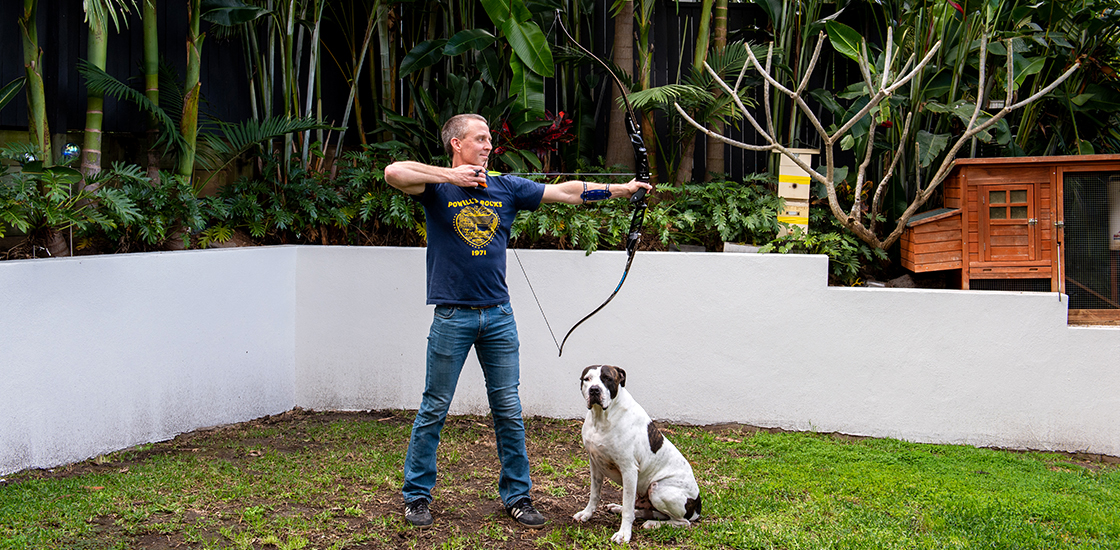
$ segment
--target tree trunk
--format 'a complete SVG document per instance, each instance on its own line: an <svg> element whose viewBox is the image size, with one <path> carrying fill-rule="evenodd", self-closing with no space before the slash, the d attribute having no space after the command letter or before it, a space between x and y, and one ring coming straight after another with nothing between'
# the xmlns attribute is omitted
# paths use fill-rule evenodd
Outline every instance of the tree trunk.
<svg viewBox="0 0 1120 550"><path fill-rule="evenodd" d="M653 46L649 39L653 24L652 17L655 4L654 0L641 0L637 18L638 24L638 57L639 89L646 90L651 87L651 83L653 56ZM662 181L657 165L657 155L658 145L652 110L642 113L642 128L644 144L647 150L651 183Z"/></svg>
<svg viewBox="0 0 1120 550"><path fill-rule="evenodd" d="M24 63L27 77L26 88L28 111L29 139L37 151L38 160L42 161L44 167L52 165L50 136L46 114L46 103L41 63L42 51L38 44L36 23L37 17L37 0L24 0L24 8L18 22L22 33L23 43Z"/></svg>
<svg viewBox="0 0 1120 550"><path fill-rule="evenodd" d="M697 140L697 132L689 132L692 136L684 145L681 155L680 162L675 175L674 184L679 184L691 181L695 163L694 159Z"/></svg>
<svg viewBox="0 0 1120 550"><path fill-rule="evenodd" d="M719 174L727 172L725 160L725 144L712 136L706 136L706 166L704 176L704 181L710 181L713 173ZM723 51L726 47L728 30L727 26L728 0L715 0L713 15L713 28L712 45L715 51ZM712 129L722 136L725 132L725 125L715 122ZM717 92L717 98L722 92Z"/></svg>
<svg viewBox="0 0 1120 550"><path fill-rule="evenodd" d="M158 68L159 62L157 12L155 2L146 0L142 2L143 38L143 65L145 88L145 95L155 105L159 104ZM149 115L149 122L147 162L147 175L155 186L159 184L160 155L153 146L158 138L158 123L154 115Z"/></svg>
<svg viewBox="0 0 1120 550"><path fill-rule="evenodd" d="M713 0L703 0L701 10L701 18L697 32L694 56L692 67L694 72L703 72L709 49L711 30ZM692 181L695 164L695 151L699 135L693 130L687 128L682 131L682 148L680 160L674 179L674 183L679 184ZM702 176L702 180L707 180L707 176Z"/></svg>
<svg viewBox="0 0 1120 550"><path fill-rule="evenodd" d="M177 224L168 230L166 238L160 243L159 248L163 250L172 251L189 249L191 244L191 235L187 228L180 224Z"/></svg>
<svg viewBox="0 0 1120 550"><path fill-rule="evenodd" d="M183 114L180 124L180 131L185 141L185 146L180 156L178 165L177 174L190 181L193 173L197 135L197 122L200 88L201 49L204 36L200 35L200 12L201 0L190 0L189 27L186 44L187 54L187 66L184 90L184 97Z"/></svg>
<svg viewBox="0 0 1120 550"><path fill-rule="evenodd" d="M607 84L610 91L608 139L605 163L607 167L622 165L634 169L633 153L625 123L625 110L619 107L621 92L614 84L608 80ZM614 31L613 62L629 76L632 76L632 68L634 64L634 45L633 34L634 24L633 1L628 1L623 4L621 9L614 19Z"/></svg>
<svg viewBox="0 0 1120 550"><path fill-rule="evenodd" d="M104 94L87 89L87 107L81 165L83 180L101 172L103 107L104 101ZM104 71L106 67L108 28L108 21L103 17L97 17L86 14L89 19L89 29L87 61L96 67Z"/></svg>
<svg viewBox="0 0 1120 550"><path fill-rule="evenodd" d="M46 245L46 250L51 257L60 257L73 256L69 245L68 232L57 230L52 228L47 232Z"/></svg>

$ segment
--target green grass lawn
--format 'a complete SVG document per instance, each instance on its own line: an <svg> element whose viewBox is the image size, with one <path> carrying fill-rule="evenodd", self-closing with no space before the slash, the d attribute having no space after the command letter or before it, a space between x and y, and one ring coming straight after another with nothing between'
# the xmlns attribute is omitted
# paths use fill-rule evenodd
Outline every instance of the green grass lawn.
<svg viewBox="0 0 1120 550"><path fill-rule="evenodd" d="M183 435L172 441L138 447L55 470L20 472L0 481L0 548L463 548L608 548L619 519L601 510L587 525L569 519L587 501L588 463L579 444L579 421L527 419L535 501L551 522L536 532L517 527L505 516L497 499L497 467L492 431L485 417L455 417L449 420L440 450L440 480L433 505L437 526L427 530L412 529L402 519L399 485L412 414L404 411L361 413L315 413L297 410L277 417ZM662 426L664 432L692 462L704 496L704 517L690 528L647 531L636 527L630 548L753 548L796 549L845 548L1120 548L1120 468L1113 462L1079 459L1054 453L1026 453L803 433L770 433L737 427ZM617 488L609 489L604 500L617 499Z"/></svg>

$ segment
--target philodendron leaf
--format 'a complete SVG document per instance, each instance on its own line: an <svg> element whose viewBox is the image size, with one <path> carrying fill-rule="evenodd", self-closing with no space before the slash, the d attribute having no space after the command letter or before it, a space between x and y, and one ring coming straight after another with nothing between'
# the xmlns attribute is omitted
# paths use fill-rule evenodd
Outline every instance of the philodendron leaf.
<svg viewBox="0 0 1120 550"><path fill-rule="evenodd" d="M416 71L432 66L442 58L444 54L444 48L447 43L447 39L439 39L425 41L418 44L408 53L402 61L400 68L399 77L403 78Z"/></svg>
<svg viewBox="0 0 1120 550"><path fill-rule="evenodd" d="M527 8L523 0L482 0L482 5L493 23L500 28L508 20L525 21L531 20L531 13Z"/></svg>
<svg viewBox="0 0 1120 550"><path fill-rule="evenodd" d="M860 58L861 45L863 41L863 37L854 29L836 21L830 20L825 23L825 28L831 44L836 51L847 57L858 62Z"/></svg>
<svg viewBox="0 0 1120 550"><path fill-rule="evenodd" d="M63 166L52 166L45 169L44 172L51 175L59 181L62 181L70 184L74 184L82 180L82 174L77 170Z"/></svg>
<svg viewBox="0 0 1120 550"><path fill-rule="evenodd" d="M544 82L542 77L529 70L515 58L510 60L510 64L513 76L509 85L510 95L516 94L518 98L517 105L533 113L541 114L545 111L544 92Z"/></svg>
<svg viewBox="0 0 1120 550"><path fill-rule="evenodd" d="M270 13L267 9L242 2L238 0L203 0L200 7L201 17L209 22L225 26L233 26L249 22Z"/></svg>
<svg viewBox="0 0 1120 550"><path fill-rule="evenodd" d="M521 22L511 19L505 22L502 27L507 39L513 50L525 66L534 73L546 77L553 77L555 65L546 37L537 24L531 21Z"/></svg>
<svg viewBox="0 0 1120 550"><path fill-rule="evenodd" d="M487 48L480 51L475 52L474 58L476 64L479 68L482 80L494 88L498 88L502 78L502 72L504 65L499 59L494 48Z"/></svg>
<svg viewBox="0 0 1120 550"><path fill-rule="evenodd" d="M0 90L0 109L1 109L22 90L26 77L21 76L13 80L1 89Z"/></svg>
<svg viewBox="0 0 1120 550"><path fill-rule="evenodd" d="M920 167L924 168L930 165L945 148L948 144L951 134L933 134L924 130L922 130L917 133L915 138L917 143Z"/></svg>
<svg viewBox="0 0 1120 550"><path fill-rule="evenodd" d="M977 104L962 99L955 102L951 105L947 106L934 102L926 103L926 109L932 112L956 115L960 121L967 125L971 119ZM994 124L996 133L1004 135L997 140L1001 143L1006 143L1009 138L1010 133L1005 121L1001 120ZM989 128L977 133L979 139L987 143L992 142L994 138ZM980 111L974 124L978 126L983 124L991 118L990 114Z"/></svg>
<svg viewBox="0 0 1120 550"><path fill-rule="evenodd" d="M783 2L780 0L755 0L754 3L761 7L766 13L770 21L777 22L781 20Z"/></svg>
<svg viewBox="0 0 1120 550"><path fill-rule="evenodd" d="M828 90L821 88L809 92L810 96L815 99L830 112L836 115L840 115L844 114L845 110Z"/></svg>
<svg viewBox="0 0 1120 550"><path fill-rule="evenodd" d="M447 43L443 51L444 55L453 56L462 54L470 50L481 50L492 44L496 39L491 33L483 29L468 29L456 33Z"/></svg>
<svg viewBox="0 0 1120 550"><path fill-rule="evenodd" d="M844 181L847 177L850 169L846 166L834 167L833 182L834 185ZM821 165L815 168L816 172L827 177L827 166ZM816 180L811 180L815 183L819 182Z"/></svg>
<svg viewBox="0 0 1120 550"><path fill-rule="evenodd" d="M1044 67L1046 58L1041 56L1034 58L1026 58L1016 55L1014 62L1014 83L1016 87L1020 86L1027 77L1039 73Z"/></svg>

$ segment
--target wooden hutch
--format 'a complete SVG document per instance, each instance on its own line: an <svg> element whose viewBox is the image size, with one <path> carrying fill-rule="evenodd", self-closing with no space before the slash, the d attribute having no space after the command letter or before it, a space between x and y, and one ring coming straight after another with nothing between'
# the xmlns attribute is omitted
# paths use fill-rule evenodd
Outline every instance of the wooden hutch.
<svg viewBox="0 0 1120 550"><path fill-rule="evenodd" d="M912 217L900 241L902 266L916 273L951 270L961 289L1044 291L1070 293L1071 321L1120 323L1120 272L1120 236L1109 233L1120 219L1120 155L1090 155L1082 156L958 159L949 177L943 183L944 207ZM1067 222L1074 217L1079 228L1072 232ZM1072 298L1085 295L1081 306ZM1093 263L1090 267L1082 266L1081 258Z"/></svg>

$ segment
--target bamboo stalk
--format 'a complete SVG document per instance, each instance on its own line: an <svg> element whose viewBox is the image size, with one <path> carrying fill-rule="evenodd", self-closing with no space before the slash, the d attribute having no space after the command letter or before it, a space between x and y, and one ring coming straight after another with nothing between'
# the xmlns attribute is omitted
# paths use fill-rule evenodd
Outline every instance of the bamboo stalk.
<svg viewBox="0 0 1120 550"><path fill-rule="evenodd" d="M289 117L296 117L298 103L294 98L296 94L295 87L294 42L296 14L296 0L289 0L287 13L285 13L282 60L284 67L283 79L281 79L282 93L284 100L284 114ZM285 167L290 163L292 150L292 135L287 133L284 137L283 158Z"/></svg>
<svg viewBox="0 0 1120 550"><path fill-rule="evenodd" d="M101 158L104 94L87 89L87 106L81 165L81 171L84 179L96 175L101 169ZM91 16L89 18L89 29L87 61L103 71L106 67L108 33L107 22L104 17Z"/></svg>
<svg viewBox="0 0 1120 550"><path fill-rule="evenodd" d="M190 0L189 7L189 27L186 45L187 55L187 66L184 89L184 99L183 114L180 124L180 132L185 142L184 150L180 155L177 174L191 181L193 174L197 136L197 121L200 89L201 49L204 36L200 34L200 15L201 0Z"/></svg>
<svg viewBox="0 0 1120 550"><path fill-rule="evenodd" d="M381 77L380 84L381 107L391 109L394 105L393 93L394 89L393 82L394 66L391 62L392 58L391 53L388 20L393 8L379 1L377 7L378 14L377 19L377 27Z"/></svg>
<svg viewBox="0 0 1120 550"><path fill-rule="evenodd" d="M346 133L350 114L352 107L357 107L356 100L356 93L361 71L364 66L366 57L372 37L373 31L377 23L377 12L378 6L371 7L370 15L360 53L357 59L354 63L349 96L346 104L336 147L335 158L337 159L342 150L344 137ZM357 114L358 114L360 124L360 109Z"/></svg>
<svg viewBox="0 0 1120 550"><path fill-rule="evenodd" d="M728 28L728 0L716 0L714 5L712 38L714 51L723 52L726 48ZM712 173L720 173L725 171L725 158L723 144L717 140L708 136L706 142L706 156L704 180L709 181ZM724 123L717 123L715 130L718 134L725 131Z"/></svg>
<svg viewBox="0 0 1120 550"><path fill-rule="evenodd" d="M309 67L309 71L305 101L304 118L311 117L314 100L320 95L316 92L318 82L317 77L319 64L320 44L320 32L323 8L325 7L325 1L317 0L313 9L315 13L311 35ZM301 160L304 166L308 165L310 154L310 130L304 132ZM316 120L321 123L321 114Z"/></svg>
<svg viewBox="0 0 1120 550"><path fill-rule="evenodd" d="M142 4L143 38L143 64L145 87L145 94L152 103L158 106L159 102L159 85L158 81L159 61L157 9L155 0L144 0ZM159 185L159 155L153 148L158 131L158 123L155 115L149 115L149 136L147 166L147 174L153 184Z"/></svg>
<svg viewBox="0 0 1120 550"><path fill-rule="evenodd" d="M37 0L24 0L24 8L18 22L21 30L23 41L24 64L27 78L26 89L28 110L29 138L32 145L36 148L38 159L43 162L43 167L52 165L50 136L46 114L46 102L42 72L42 50L39 45L37 35Z"/></svg>

